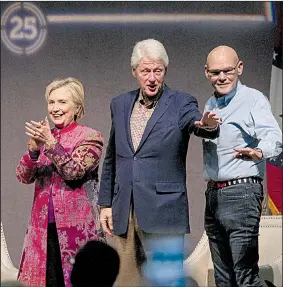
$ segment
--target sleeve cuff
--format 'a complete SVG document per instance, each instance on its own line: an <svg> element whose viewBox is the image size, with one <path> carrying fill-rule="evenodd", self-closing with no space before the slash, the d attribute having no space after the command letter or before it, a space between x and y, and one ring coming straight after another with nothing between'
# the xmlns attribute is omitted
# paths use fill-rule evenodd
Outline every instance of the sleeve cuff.
<svg viewBox="0 0 283 287"><path fill-rule="evenodd" d="M210 132L215 131L218 129L219 125L215 126L217 127L211 128L202 128L207 131L212 131Z"/></svg>
<svg viewBox="0 0 283 287"><path fill-rule="evenodd" d="M32 161L35 162L38 160L40 153L39 149L38 151L34 151L28 150L29 151L29 155Z"/></svg>

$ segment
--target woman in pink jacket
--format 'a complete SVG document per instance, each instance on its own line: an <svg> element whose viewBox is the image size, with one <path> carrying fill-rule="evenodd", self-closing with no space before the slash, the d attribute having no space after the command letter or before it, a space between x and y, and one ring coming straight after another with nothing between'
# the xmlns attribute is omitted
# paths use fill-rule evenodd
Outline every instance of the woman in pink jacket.
<svg viewBox="0 0 283 287"><path fill-rule="evenodd" d="M33 121L25 123L26 133L30 138L28 142L28 150L21 159L15 173L19 181L26 184L35 183L34 199L29 223L25 238L18 279L29 287L43 287L47 286L70 287L70 274L72 266L69 261L75 254L79 247L89 240L105 240L104 235L100 230L98 210L96 203L98 194L98 167L103 145L103 139L100 132L76 123L84 115L84 90L82 85L77 79L69 78L61 80L56 80L46 87L46 97L49 117L56 127L52 130L47 119L39 122Z"/></svg>

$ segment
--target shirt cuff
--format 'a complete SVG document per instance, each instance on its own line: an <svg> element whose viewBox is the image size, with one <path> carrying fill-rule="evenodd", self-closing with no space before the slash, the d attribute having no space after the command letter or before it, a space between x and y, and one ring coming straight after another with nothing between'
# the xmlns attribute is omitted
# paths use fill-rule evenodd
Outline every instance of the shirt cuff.
<svg viewBox="0 0 283 287"><path fill-rule="evenodd" d="M29 155L32 161L36 162L37 161L40 154L40 150L34 151L29 150Z"/></svg>
<svg viewBox="0 0 283 287"><path fill-rule="evenodd" d="M219 125L215 126L217 127L212 128L206 127L208 128L202 128L207 131L212 131L210 132L215 131L218 129Z"/></svg>

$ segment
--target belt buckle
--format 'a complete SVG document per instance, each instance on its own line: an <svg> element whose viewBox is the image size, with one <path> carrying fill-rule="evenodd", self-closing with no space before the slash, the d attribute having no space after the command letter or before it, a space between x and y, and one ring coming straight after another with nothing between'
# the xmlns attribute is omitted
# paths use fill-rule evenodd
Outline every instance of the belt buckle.
<svg viewBox="0 0 283 287"><path fill-rule="evenodd" d="M217 187L220 188L226 187L228 185L224 182L222 183L217 183Z"/></svg>

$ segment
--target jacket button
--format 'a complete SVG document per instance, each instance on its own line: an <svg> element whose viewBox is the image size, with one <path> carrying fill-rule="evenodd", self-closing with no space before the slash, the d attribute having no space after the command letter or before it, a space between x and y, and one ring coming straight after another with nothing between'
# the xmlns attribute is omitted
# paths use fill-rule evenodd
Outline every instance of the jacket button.
<svg viewBox="0 0 283 287"><path fill-rule="evenodd" d="M56 194L54 191L52 194L55 198Z"/></svg>
<svg viewBox="0 0 283 287"><path fill-rule="evenodd" d="M137 159L137 157L134 157L134 161L138 160Z"/></svg>
<svg viewBox="0 0 283 287"><path fill-rule="evenodd" d="M59 209L57 208L56 207L55 212L59 212Z"/></svg>

